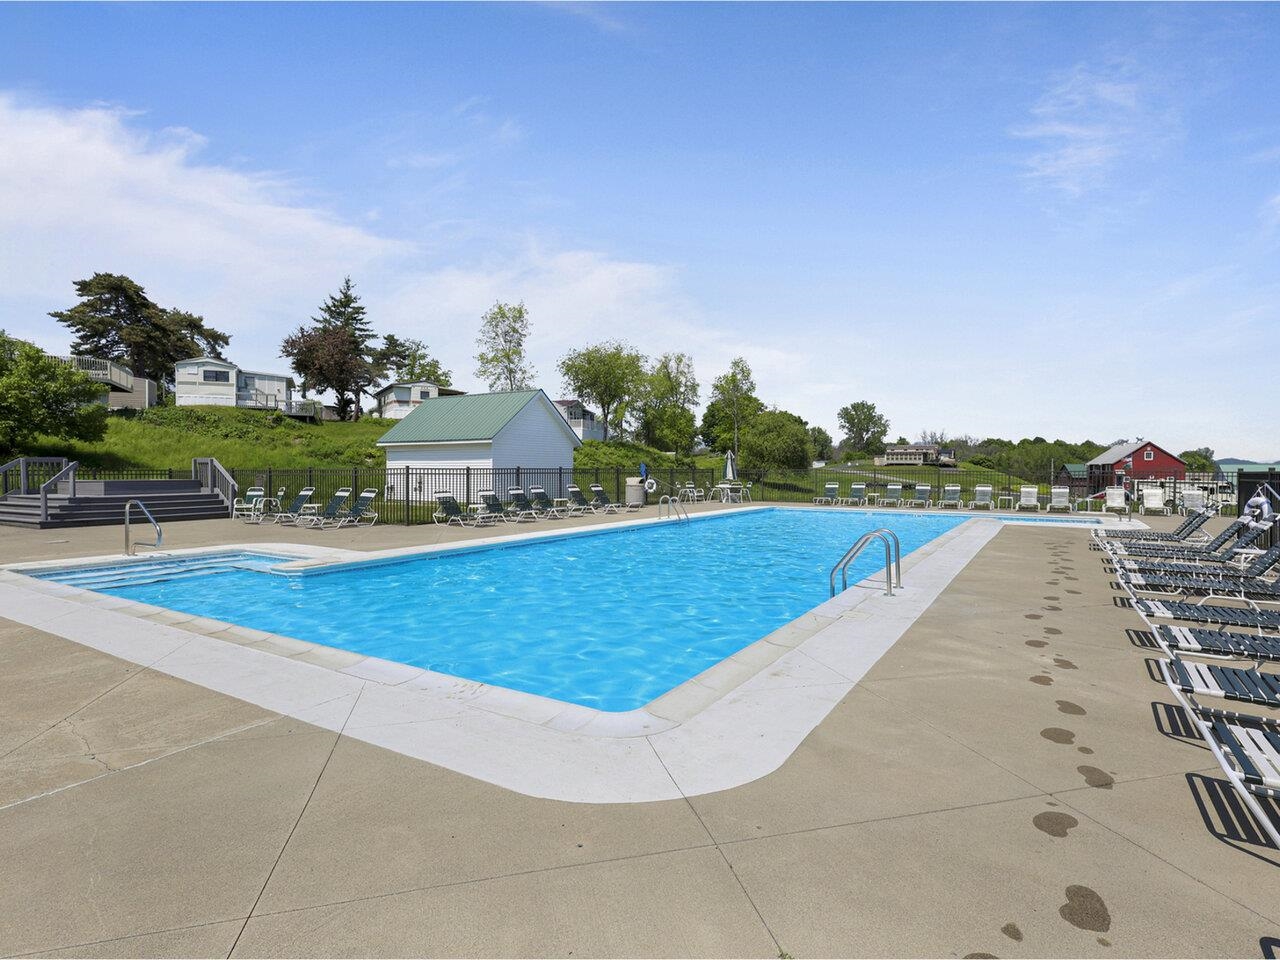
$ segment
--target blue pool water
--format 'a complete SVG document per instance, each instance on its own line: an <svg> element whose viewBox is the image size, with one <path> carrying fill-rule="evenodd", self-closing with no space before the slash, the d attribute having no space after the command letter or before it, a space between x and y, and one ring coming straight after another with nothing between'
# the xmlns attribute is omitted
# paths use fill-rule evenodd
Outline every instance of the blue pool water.
<svg viewBox="0 0 1280 960"><path fill-rule="evenodd" d="M252 554L222 554L220 564L187 557L168 575L132 568L123 582L104 570L61 571L47 576L126 598L608 711L638 708L827 599L829 570L861 533L887 524L900 536L904 555L968 520L968 516L869 513L856 510L767 510L436 555L317 574L283 576L266 572L273 558ZM850 583L883 570L883 553L871 549L850 570Z"/></svg>

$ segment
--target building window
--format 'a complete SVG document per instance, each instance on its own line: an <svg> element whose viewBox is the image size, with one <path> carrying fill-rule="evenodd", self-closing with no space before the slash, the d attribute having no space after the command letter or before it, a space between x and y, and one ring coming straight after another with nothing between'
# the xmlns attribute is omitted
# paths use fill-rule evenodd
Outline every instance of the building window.
<svg viewBox="0 0 1280 960"><path fill-rule="evenodd" d="M1144 454L1144 461L1152 461L1155 459L1154 455L1154 451L1147 449Z"/></svg>
<svg viewBox="0 0 1280 960"><path fill-rule="evenodd" d="M203 381L207 383L230 383L229 371L223 370L203 369Z"/></svg>

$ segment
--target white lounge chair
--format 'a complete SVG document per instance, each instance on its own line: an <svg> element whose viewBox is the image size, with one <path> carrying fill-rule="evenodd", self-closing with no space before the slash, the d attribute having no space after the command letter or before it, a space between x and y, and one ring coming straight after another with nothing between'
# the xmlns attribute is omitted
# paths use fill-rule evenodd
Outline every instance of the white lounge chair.
<svg viewBox="0 0 1280 960"><path fill-rule="evenodd" d="M1181 497L1180 512L1185 515L1205 510L1207 506L1207 497L1204 491L1199 489L1190 489L1184 491Z"/></svg>
<svg viewBox="0 0 1280 960"><path fill-rule="evenodd" d="M886 485L885 493L879 497L878 503L881 507L890 504L899 507L902 503L902 483L890 483Z"/></svg>
<svg viewBox="0 0 1280 960"><path fill-rule="evenodd" d="M812 502L816 505L825 504L830 505L835 503L838 497L838 483L833 481L824 484L824 494L820 496L816 496L812 498Z"/></svg>
<svg viewBox="0 0 1280 960"><path fill-rule="evenodd" d="M1041 507L1039 499L1038 487L1034 485L1022 485L1020 488L1020 499L1014 507L1017 512L1027 508L1040 512Z"/></svg>
<svg viewBox="0 0 1280 960"><path fill-rule="evenodd" d="M994 509L995 503L992 486L988 484L980 484L975 486L974 491L974 498L969 504L969 510L983 508L989 510Z"/></svg>
<svg viewBox="0 0 1280 960"><path fill-rule="evenodd" d="M1070 500L1070 487L1053 486L1050 492L1050 501L1046 508L1047 512L1052 512L1056 510L1060 510L1068 512L1072 512L1074 508Z"/></svg>
<svg viewBox="0 0 1280 960"><path fill-rule="evenodd" d="M1149 485L1142 488L1142 496L1140 506L1140 514L1159 513L1168 516L1172 512L1166 503L1163 488L1157 485Z"/></svg>
<svg viewBox="0 0 1280 960"><path fill-rule="evenodd" d="M940 509L948 507L953 507L958 510L962 506L961 493L961 486L958 484L944 484L942 496L934 505Z"/></svg>
<svg viewBox="0 0 1280 960"><path fill-rule="evenodd" d="M904 499L903 506L918 506L926 508L932 505L931 492L931 484L916 484L911 496Z"/></svg>
<svg viewBox="0 0 1280 960"><path fill-rule="evenodd" d="M1105 488L1104 512L1116 512L1128 518L1130 514L1130 509L1125 491L1123 487L1114 486Z"/></svg>

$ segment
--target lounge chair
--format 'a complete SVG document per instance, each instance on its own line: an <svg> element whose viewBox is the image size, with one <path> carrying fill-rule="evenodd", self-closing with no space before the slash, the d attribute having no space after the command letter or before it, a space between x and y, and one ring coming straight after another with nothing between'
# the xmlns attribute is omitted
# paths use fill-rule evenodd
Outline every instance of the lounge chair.
<svg viewBox="0 0 1280 960"><path fill-rule="evenodd" d="M307 527L324 526L337 520L344 509L346 502L349 498L352 491L350 487L342 487L334 493L322 510L314 514L299 515L294 521L295 525Z"/></svg>
<svg viewBox="0 0 1280 960"><path fill-rule="evenodd" d="M1060 510L1068 512L1072 512L1074 508L1070 500L1070 487L1053 486L1050 491L1050 500L1045 511L1051 513L1056 510Z"/></svg>
<svg viewBox="0 0 1280 960"><path fill-rule="evenodd" d="M1216 657L1227 657L1244 660L1280 662L1280 637L1244 634L1208 628L1160 624L1156 630L1156 636L1161 645L1183 653Z"/></svg>
<svg viewBox="0 0 1280 960"><path fill-rule="evenodd" d="M1211 511L1204 510L1188 515L1174 531L1132 530L1121 531L1105 529L1095 530L1096 536L1101 539L1137 542L1162 542L1185 541L1194 534L1196 534L1212 515Z"/></svg>
<svg viewBox="0 0 1280 960"><path fill-rule="evenodd" d="M480 505L480 509L477 514L478 518L491 521L501 520L505 522L516 522L516 518L510 514L508 510L497 497L496 491L490 489L477 491Z"/></svg>
<svg viewBox="0 0 1280 960"><path fill-rule="evenodd" d="M1140 514L1144 515L1148 513L1159 513L1167 516L1171 514L1171 509L1165 502L1165 497L1163 487L1156 485L1147 485L1142 488L1142 495L1139 510Z"/></svg>
<svg viewBox="0 0 1280 960"><path fill-rule="evenodd" d="M568 515L568 509L557 506L542 486L531 485L529 489L529 496L534 509L540 516L551 519L559 519Z"/></svg>
<svg viewBox="0 0 1280 960"><path fill-rule="evenodd" d="M594 511L591 501L587 500L579 486L570 483L566 488L566 492L569 504L568 508L570 515L584 515Z"/></svg>
<svg viewBox="0 0 1280 960"><path fill-rule="evenodd" d="M995 503L993 493L993 487L988 484L980 484L975 486L974 491L974 498L969 504L969 510L984 508L988 510L994 509Z"/></svg>
<svg viewBox="0 0 1280 960"><path fill-rule="evenodd" d="M1180 498L1179 512L1185 515L1204 510L1208 508L1208 499L1205 491L1198 489L1190 489L1183 492Z"/></svg>
<svg viewBox="0 0 1280 960"><path fill-rule="evenodd" d="M1039 498L1038 487L1034 485L1022 485L1020 488L1020 498L1015 506L1015 511L1019 512L1025 508L1031 509L1037 512L1041 510Z"/></svg>
<svg viewBox="0 0 1280 960"><path fill-rule="evenodd" d="M508 491L508 497L511 502L511 506L508 510L508 514L514 516L517 521L526 519L533 520L539 519L539 513L522 488L518 487L511 487Z"/></svg>
<svg viewBox="0 0 1280 960"><path fill-rule="evenodd" d="M1103 512L1115 512L1128 518L1131 513L1126 493L1123 487L1106 487L1104 494Z"/></svg>
<svg viewBox="0 0 1280 960"><path fill-rule="evenodd" d="M866 487L865 482L850 483L849 492L847 496L835 499L837 504L855 506L865 506L867 502Z"/></svg>
<svg viewBox="0 0 1280 960"><path fill-rule="evenodd" d="M1234 554L1226 560L1182 561L1143 557L1127 557L1114 560L1117 572L1139 573L1170 576L1185 576L1226 579L1245 579L1262 576L1280 561L1280 544L1256 555L1247 549Z"/></svg>
<svg viewBox="0 0 1280 960"><path fill-rule="evenodd" d="M959 510L962 505L961 494L961 486L958 484L945 484L943 490L942 495L938 501L936 501L935 506L940 509L951 507Z"/></svg>
<svg viewBox="0 0 1280 960"><path fill-rule="evenodd" d="M369 508L380 492L375 488L364 488L349 509L339 509L335 515L320 515L302 518L299 525L319 529L325 529L364 525L373 526L379 514Z"/></svg>
<svg viewBox="0 0 1280 960"><path fill-rule="evenodd" d="M593 511L607 514L608 513L631 512L639 510L640 504L619 503L612 501L607 495L602 486L597 483L593 483L589 485L593 495L590 505Z"/></svg>
<svg viewBox="0 0 1280 960"><path fill-rule="evenodd" d="M231 519L244 519L249 521L260 522L254 518L260 518L262 501L265 497L265 488L260 486L249 487L243 498L237 498L233 501Z"/></svg>
<svg viewBox="0 0 1280 960"><path fill-rule="evenodd" d="M883 506L891 504L899 507L902 503L902 483L890 483L886 485L885 493L878 498L878 505Z"/></svg>
<svg viewBox="0 0 1280 960"><path fill-rule="evenodd" d="M1227 561L1238 551L1249 547L1270 530L1271 522L1254 523L1247 517L1240 517L1229 524L1213 539L1203 543L1188 544L1147 543L1124 541L1103 541L1103 547L1114 557L1142 557L1171 559Z"/></svg>
<svg viewBox="0 0 1280 960"><path fill-rule="evenodd" d="M302 514L304 508L314 493L314 487L308 486L301 489L287 508L275 513L272 519L276 523L295 523Z"/></svg>
<svg viewBox="0 0 1280 960"><path fill-rule="evenodd" d="M483 519L477 515L469 513L461 507L454 495L448 491L438 491L433 493L432 498L438 507L432 516L433 521L437 523L444 522L446 526L456 523L461 526L468 527L492 523L492 519L488 518Z"/></svg>
<svg viewBox="0 0 1280 960"><path fill-rule="evenodd" d="M1280 602L1280 583L1260 577L1229 577L1118 571L1119 582L1131 593L1167 593L1188 596L1202 596Z"/></svg>
<svg viewBox="0 0 1280 960"><path fill-rule="evenodd" d="M1259 630L1280 630L1280 611L1259 609L1255 607L1237 607L1147 598L1134 600L1135 609L1145 618L1184 621L1190 623L1205 623L1228 627L1253 628Z"/></svg>
<svg viewBox="0 0 1280 960"><path fill-rule="evenodd" d="M908 507L917 506L927 508L932 505L931 494L932 489L930 484L916 484L914 489L910 498L903 499L903 505Z"/></svg>
<svg viewBox="0 0 1280 960"><path fill-rule="evenodd" d="M813 505L826 504L830 505L835 503L838 497L838 482L827 482L824 486L824 494L821 496L816 496L812 498Z"/></svg>
<svg viewBox="0 0 1280 960"><path fill-rule="evenodd" d="M1211 696L1269 707L1280 707L1280 676L1252 669L1207 664L1187 661L1175 656L1157 662L1167 686L1195 696Z"/></svg>

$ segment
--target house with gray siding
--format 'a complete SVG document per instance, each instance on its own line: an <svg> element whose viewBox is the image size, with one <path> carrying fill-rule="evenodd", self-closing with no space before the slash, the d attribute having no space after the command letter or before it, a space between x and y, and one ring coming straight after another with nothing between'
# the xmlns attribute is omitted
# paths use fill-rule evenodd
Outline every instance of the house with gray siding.
<svg viewBox="0 0 1280 960"><path fill-rule="evenodd" d="M319 417L319 404L312 401L293 399L294 381L289 374L246 370L231 362L218 358L203 356L180 361L175 364L175 406L200 405L229 406L279 411L292 416Z"/></svg>

